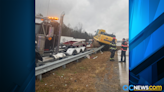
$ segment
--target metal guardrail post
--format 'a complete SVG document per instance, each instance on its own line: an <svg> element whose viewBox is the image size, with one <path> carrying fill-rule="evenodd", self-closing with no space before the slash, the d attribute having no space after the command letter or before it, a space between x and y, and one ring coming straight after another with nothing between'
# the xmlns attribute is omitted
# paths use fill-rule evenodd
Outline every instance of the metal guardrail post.
<svg viewBox="0 0 164 92"><path fill-rule="evenodd" d="M61 66L65 69L66 67L66 65Z"/></svg>
<svg viewBox="0 0 164 92"><path fill-rule="evenodd" d="M79 61L80 60L76 60L77 64Z"/></svg>
<svg viewBox="0 0 164 92"><path fill-rule="evenodd" d="M41 74L37 76L38 81L39 80L42 80L42 74Z"/></svg>
<svg viewBox="0 0 164 92"><path fill-rule="evenodd" d="M37 78L37 80L41 80L42 78L42 74L36 76ZM36 66L39 66L39 64L36 64ZM38 59L34 59L37 61L38 61Z"/></svg>

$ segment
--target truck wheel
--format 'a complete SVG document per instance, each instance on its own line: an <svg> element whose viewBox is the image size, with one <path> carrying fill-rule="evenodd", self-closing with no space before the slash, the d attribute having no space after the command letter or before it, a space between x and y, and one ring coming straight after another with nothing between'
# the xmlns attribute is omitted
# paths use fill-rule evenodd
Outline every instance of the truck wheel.
<svg viewBox="0 0 164 92"><path fill-rule="evenodd" d="M64 58L59 58L59 60L63 59Z"/></svg>
<svg viewBox="0 0 164 92"><path fill-rule="evenodd" d="M82 48L80 51L81 54L82 50Z"/></svg>
<svg viewBox="0 0 164 92"><path fill-rule="evenodd" d="M86 50L86 48L85 48L83 52L87 51Z"/></svg>
<svg viewBox="0 0 164 92"><path fill-rule="evenodd" d="M72 54L72 55L76 55L77 53L77 51L75 49Z"/></svg>

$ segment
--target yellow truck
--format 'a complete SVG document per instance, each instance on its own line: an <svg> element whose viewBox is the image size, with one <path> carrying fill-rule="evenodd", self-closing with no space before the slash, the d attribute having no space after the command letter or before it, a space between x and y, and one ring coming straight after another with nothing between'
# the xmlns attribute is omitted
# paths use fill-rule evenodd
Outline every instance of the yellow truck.
<svg viewBox="0 0 164 92"><path fill-rule="evenodd" d="M95 36L92 38L94 39L93 42L93 47L98 47L102 45L104 45L103 51L104 50L108 50L110 46L111 41L112 43L113 37L117 37L115 35L111 34L107 34L105 30L102 29L98 29L96 32ZM117 38L115 41L117 42Z"/></svg>

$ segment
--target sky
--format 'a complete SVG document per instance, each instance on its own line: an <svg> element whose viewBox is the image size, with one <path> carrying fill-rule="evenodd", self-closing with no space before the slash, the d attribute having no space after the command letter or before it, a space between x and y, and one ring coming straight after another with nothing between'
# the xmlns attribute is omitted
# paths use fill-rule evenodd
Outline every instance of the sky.
<svg viewBox="0 0 164 92"><path fill-rule="evenodd" d="M112 33L115 34L117 39L120 40L123 38L129 38L129 0L35 0L35 14L41 13L44 17L48 16L52 16L60 18L61 13L64 12L65 14L64 19L63 21L65 25L70 25L71 28L75 28L80 23L82 24L83 30L84 30L88 33L92 33L94 35L96 30L98 29L102 29L106 30L107 33L112 34Z"/></svg>

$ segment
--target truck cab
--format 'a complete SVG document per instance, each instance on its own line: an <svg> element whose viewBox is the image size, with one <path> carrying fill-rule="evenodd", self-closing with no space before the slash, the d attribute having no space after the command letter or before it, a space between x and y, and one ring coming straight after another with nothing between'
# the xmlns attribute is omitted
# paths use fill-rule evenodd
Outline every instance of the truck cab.
<svg viewBox="0 0 164 92"><path fill-rule="evenodd" d="M39 55L43 56L48 53L52 53L54 52L54 48L56 44L57 44L55 40L57 33L59 29L58 30L59 26L59 23L55 21L51 21L53 20L46 17L38 17L36 18L35 19L35 38L36 50L41 54Z"/></svg>

